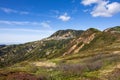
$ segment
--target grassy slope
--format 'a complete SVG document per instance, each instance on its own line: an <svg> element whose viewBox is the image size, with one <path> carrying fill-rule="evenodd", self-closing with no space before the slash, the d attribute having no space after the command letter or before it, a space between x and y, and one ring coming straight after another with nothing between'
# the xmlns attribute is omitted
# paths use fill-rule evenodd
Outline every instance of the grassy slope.
<svg viewBox="0 0 120 80"><path fill-rule="evenodd" d="M44 48L44 51L42 52L49 51L52 49L53 49L57 52L54 52L48 56L44 56L44 59L38 59L41 57L36 57L42 54L40 53L36 53L39 51L37 51L38 49L37 48L35 52L37 56L33 56L32 58L33 59L29 61L29 60L12 65L14 66L4 68L0 71L8 72L9 71L19 71L19 72L23 71L33 74L37 76L41 76L46 78L46 80L120 80L120 69L119 71L120 65L120 47L119 43L120 43L118 35L120 34L114 34L102 32L101 32L99 33L98 33L91 43L86 45L81 49L79 53L75 54L71 54L64 56L58 56L64 53L58 51L61 50L62 52L67 45L64 45L64 43L68 43L66 41L58 42L53 41L47 42L46 43L47 47L40 47L39 45L39 48ZM51 62L56 64L56 66L54 67L47 67L46 65L42 66L38 66L34 65L34 62L39 62L46 63L46 61ZM4 76L2 76L1 79L4 79ZM63 49L62 51L61 49L61 45ZM57 45L57 46L54 45L58 44ZM37 61L34 60L36 59ZM49 45L49 49L48 47ZM44 78L43 80L45 80ZM68 42L69 44L69 41ZM32 61L33 60L35 61ZM48 63L47 64L48 66Z"/></svg>

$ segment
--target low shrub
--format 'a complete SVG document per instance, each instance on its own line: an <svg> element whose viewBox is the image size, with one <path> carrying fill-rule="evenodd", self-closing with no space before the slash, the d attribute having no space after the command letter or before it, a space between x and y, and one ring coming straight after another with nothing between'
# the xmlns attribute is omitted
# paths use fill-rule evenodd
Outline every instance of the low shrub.
<svg viewBox="0 0 120 80"><path fill-rule="evenodd" d="M120 80L120 68L115 68L115 70L110 73L106 76L107 80Z"/></svg>

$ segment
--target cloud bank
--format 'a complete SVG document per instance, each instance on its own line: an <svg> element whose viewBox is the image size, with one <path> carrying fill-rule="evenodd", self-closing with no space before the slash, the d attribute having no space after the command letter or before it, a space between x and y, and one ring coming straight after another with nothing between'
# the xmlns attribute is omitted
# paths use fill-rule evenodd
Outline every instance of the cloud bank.
<svg viewBox="0 0 120 80"><path fill-rule="evenodd" d="M36 22L24 21L10 21L4 20L0 20L0 24L11 25L15 25L24 26L28 25L35 26L41 26L45 28L51 28L51 27L48 21L40 22Z"/></svg>
<svg viewBox="0 0 120 80"><path fill-rule="evenodd" d="M0 36L3 38L0 38L0 44L9 44L22 43L34 41L42 39L48 37L49 35L54 33L56 31L52 30L43 30L39 29L41 30L35 29L31 29L25 28L27 29L23 28L13 28L15 29L7 28L0 28L0 33L1 31Z"/></svg>

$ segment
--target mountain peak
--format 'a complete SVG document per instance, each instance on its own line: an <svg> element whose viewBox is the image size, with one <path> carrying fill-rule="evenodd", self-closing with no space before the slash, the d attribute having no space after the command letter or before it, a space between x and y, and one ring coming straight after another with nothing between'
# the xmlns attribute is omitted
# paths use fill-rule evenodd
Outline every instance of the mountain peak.
<svg viewBox="0 0 120 80"><path fill-rule="evenodd" d="M88 31L97 32L101 32L101 31L95 28L90 28L85 31Z"/></svg>
<svg viewBox="0 0 120 80"><path fill-rule="evenodd" d="M105 32L118 33L120 33L120 26L114 26L116 27L109 28L103 31Z"/></svg>
<svg viewBox="0 0 120 80"><path fill-rule="evenodd" d="M68 29L64 30L59 30L57 31L49 37L46 39L50 40L53 39L54 40L58 40L65 39L74 38L80 36L81 34L82 33L85 31L81 30L75 30L71 29Z"/></svg>

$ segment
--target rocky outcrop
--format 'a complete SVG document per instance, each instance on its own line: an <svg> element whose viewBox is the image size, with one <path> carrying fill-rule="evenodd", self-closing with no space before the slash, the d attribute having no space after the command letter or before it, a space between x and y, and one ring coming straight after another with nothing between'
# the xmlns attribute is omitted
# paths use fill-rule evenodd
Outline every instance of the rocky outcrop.
<svg viewBox="0 0 120 80"><path fill-rule="evenodd" d="M66 55L71 53L78 53L84 47L85 44L89 44L94 38L96 33L93 32L92 34L91 32L85 32L77 40L76 39L74 43L77 43L73 45L68 51L63 54L64 57ZM84 36L87 36L87 37L84 37ZM83 35L85 35L83 36ZM81 44L80 43L81 43ZM80 45L79 44L80 44ZM79 46L78 46L79 45Z"/></svg>
<svg viewBox="0 0 120 80"><path fill-rule="evenodd" d="M76 30L69 29L65 30L60 30L54 33L54 34L44 40L59 40L66 39L75 38L81 35L82 32L83 34L83 30Z"/></svg>

